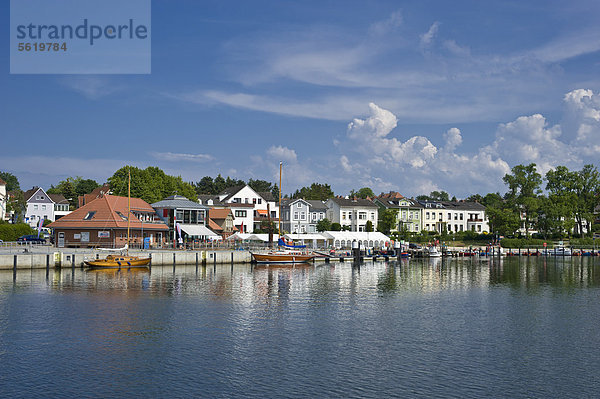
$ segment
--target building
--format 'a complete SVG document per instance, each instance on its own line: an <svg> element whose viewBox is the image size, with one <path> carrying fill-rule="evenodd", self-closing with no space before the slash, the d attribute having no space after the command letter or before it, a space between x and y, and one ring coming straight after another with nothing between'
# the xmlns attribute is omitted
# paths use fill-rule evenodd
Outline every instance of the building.
<svg viewBox="0 0 600 399"><path fill-rule="evenodd" d="M200 203L216 209L222 209L227 208L231 209L234 217L234 227L241 233L252 233L255 229L259 229L261 222L270 219L272 222L277 223L279 213L276 201L270 193L264 193L260 194L255 191L248 185L241 185L225 189L220 195L199 195L198 199Z"/></svg>
<svg viewBox="0 0 600 399"><path fill-rule="evenodd" d="M327 212L327 218L333 223L338 223L343 227L349 227L352 232L361 232L366 231L367 222L370 221L375 232L377 227L378 213L378 206L370 200L354 198L353 199L337 197L326 200Z"/></svg>
<svg viewBox="0 0 600 399"><path fill-rule="evenodd" d="M396 210L396 222L394 228L390 231L404 231L416 233L420 232L422 228L421 220L422 206L419 202L404 197L398 193L392 192L388 194L382 194L373 200L380 208Z"/></svg>
<svg viewBox="0 0 600 399"><path fill-rule="evenodd" d="M231 209L226 208L220 209L214 208L209 210L208 217L208 227L217 234L218 234L224 239L226 239L238 230L234 227L234 218Z"/></svg>
<svg viewBox="0 0 600 399"><path fill-rule="evenodd" d="M44 220L55 221L70 213L68 200L66 200L64 196L57 194L47 194L41 187L34 187L24 193L24 198L26 202L25 222L29 224L32 227L36 227L39 223L40 220Z"/></svg>
<svg viewBox="0 0 600 399"><path fill-rule="evenodd" d="M54 242L57 247L91 247L120 248L128 243L127 231L129 226L129 247L141 247L145 238L150 246L162 246L168 234L168 226L160 220L153 208L140 198L131 198L129 209L127 197L105 195L90 202L50 224L49 227L54 228Z"/></svg>
<svg viewBox="0 0 600 399"><path fill-rule="evenodd" d="M282 230L288 232L297 234L310 233L318 232L316 226L318 222L326 217L327 209L325 202L316 200L308 200L300 199L290 200L282 200L281 213L282 211Z"/></svg>
<svg viewBox="0 0 600 399"><path fill-rule="evenodd" d="M78 196L78 203L77 208L81 207L89 202L101 197L107 194L111 194L110 187L106 182L104 185L96 188L91 193L85 194L81 196Z"/></svg>
<svg viewBox="0 0 600 399"><path fill-rule="evenodd" d="M429 231L455 233L465 231L473 231L479 233L489 232L489 226L488 219L485 213L485 207L481 204L477 202L457 201L458 202L436 201L417 201L423 206L421 217L423 230Z"/></svg>
<svg viewBox="0 0 600 399"><path fill-rule="evenodd" d="M209 207L208 206L191 201L185 197L178 195L173 195L151 205L154 209L159 217L169 228L169 238L175 242L179 239L176 224L181 228L181 238L185 241L193 239L207 239L217 235L207 227Z"/></svg>
<svg viewBox="0 0 600 399"><path fill-rule="evenodd" d="M7 209L8 201L8 194L6 188L6 182L4 181L0 178L0 220L3 221L7 219L8 215Z"/></svg>

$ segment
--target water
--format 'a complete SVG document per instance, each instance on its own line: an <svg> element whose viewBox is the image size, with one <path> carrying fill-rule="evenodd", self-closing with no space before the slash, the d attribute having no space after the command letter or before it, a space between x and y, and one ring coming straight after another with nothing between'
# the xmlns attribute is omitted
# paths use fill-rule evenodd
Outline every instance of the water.
<svg viewBox="0 0 600 399"><path fill-rule="evenodd" d="M598 397L600 385L600 258L510 259L501 261L453 260L367 263L356 269L347 263L288 268L237 266L162 268L136 272L65 270L45 275L45 270L19 271L14 281L12 272L0 272L0 396L13 398L58 397L270 397L337 397L380 398L384 397L461 398L503 397L562 398Z"/></svg>

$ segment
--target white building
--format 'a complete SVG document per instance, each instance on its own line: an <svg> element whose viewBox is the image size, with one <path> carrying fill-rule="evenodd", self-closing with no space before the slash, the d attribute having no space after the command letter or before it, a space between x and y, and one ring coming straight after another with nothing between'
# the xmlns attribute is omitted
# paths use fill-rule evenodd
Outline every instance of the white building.
<svg viewBox="0 0 600 399"><path fill-rule="evenodd" d="M277 203L270 193L258 193L247 185L241 185L226 189L220 194L216 196L210 195L200 195L198 199L200 203L217 209L227 208L231 208L234 218L234 226L242 233L252 233L256 229L260 228L260 223L269 219L277 225L279 213Z"/></svg>
<svg viewBox="0 0 600 399"><path fill-rule="evenodd" d="M477 233L489 232L489 224L487 216L485 212L485 208L482 204L475 202L457 201L459 202L435 201L418 201L423 207L421 213L422 229L426 231L431 231L453 233L465 231L473 231Z"/></svg>
<svg viewBox="0 0 600 399"><path fill-rule="evenodd" d="M7 211L8 199L6 188L6 182L4 182L0 177L0 220L6 220L7 215Z"/></svg>
<svg viewBox="0 0 600 399"><path fill-rule="evenodd" d="M343 226L350 226L350 231L359 232L366 231L366 225L369 220L372 223L374 232L377 228L378 214L378 206L371 201L366 199L354 199L340 198L336 197L326 201L327 211L327 218L333 223L338 223Z"/></svg>
<svg viewBox="0 0 600 399"><path fill-rule="evenodd" d="M327 208L324 201L314 200L294 199L296 200L283 200L281 209L282 215L282 229L287 232L300 234L307 233L313 233L317 232L317 223L326 217Z"/></svg>
<svg viewBox="0 0 600 399"><path fill-rule="evenodd" d="M31 226L36 227L40 220L49 220L52 222L70 213L68 200L65 199L63 195L47 194L41 187L34 187L23 194L27 205L25 215L25 222Z"/></svg>

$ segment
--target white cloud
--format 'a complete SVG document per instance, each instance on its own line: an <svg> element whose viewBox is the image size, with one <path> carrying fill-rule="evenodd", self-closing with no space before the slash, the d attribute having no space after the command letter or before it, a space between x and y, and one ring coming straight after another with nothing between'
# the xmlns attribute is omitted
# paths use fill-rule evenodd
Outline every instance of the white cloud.
<svg viewBox="0 0 600 399"><path fill-rule="evenodd" d="M446 147L448 151L452 151L462 143L462 136L460 130L457 128L450 128L444 135L444 137L446 141Z"/></svg>
<svg viewBox="0 0 600 399"><path fill-rule="evenodd" d="M290 163L297 163L297 156L296 151L283 146L272 146L267 150L267 154L272 158L282 161Z"/></svg>
<svg viewBox="0 0 600 399"><path fill-rule="evenodd" d="M438 31L440 25L438 21L435 21L430 27L428 31L420 36L420 44L422 48L428 48L432 43Z"/></svg>
<svg viewBox="0 0 600 399"><path fill-rule="evenodd" d="M60 79L59 81L65 86L72 89L90 99L95 100L110 95L123 89L124 88L105 77L95 76L69 76Z"/></svg>
<svg viewBox="0 0 600 399"><path fill-rule="evenodd" d="M370 28L370 33L377 35L383 35L388 33L398 27L402 25L403 21L402 11L395 11L386 19L372 24Z"/></svg>
<svg viewBox="0 0 600 399"><path fill-rule="evenodd" d="M180 161L189 162L200 162L200 163L214 160L213 156L206 154L189 154L183 153L161 152L151 152L150 155L157 159L166 161L175 162L182 162Z"/></svg>

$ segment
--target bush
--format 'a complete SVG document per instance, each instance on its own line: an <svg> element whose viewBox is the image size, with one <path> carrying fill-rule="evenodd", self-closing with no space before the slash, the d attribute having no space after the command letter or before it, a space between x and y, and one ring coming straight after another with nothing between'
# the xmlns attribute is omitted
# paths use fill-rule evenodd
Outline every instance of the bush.
<svg viewBox="0 0 600 399"><path fill-rule="evenodd" d="M531 239L521 238L505 238L500 241L500 243L503 248L543 248L545 241L548 248L552 248L554 244L550 241L541 239L537 239L529 238Z"/></svg>
<svg viewBox="0 0 600 399"><path fill-rule="evenodd" d="M35 234L35 230L31 228L28 224L22 223L18 224L0 224L0 239L4 241L16 241L18 237L23 236L21 235Z"/></svg>

